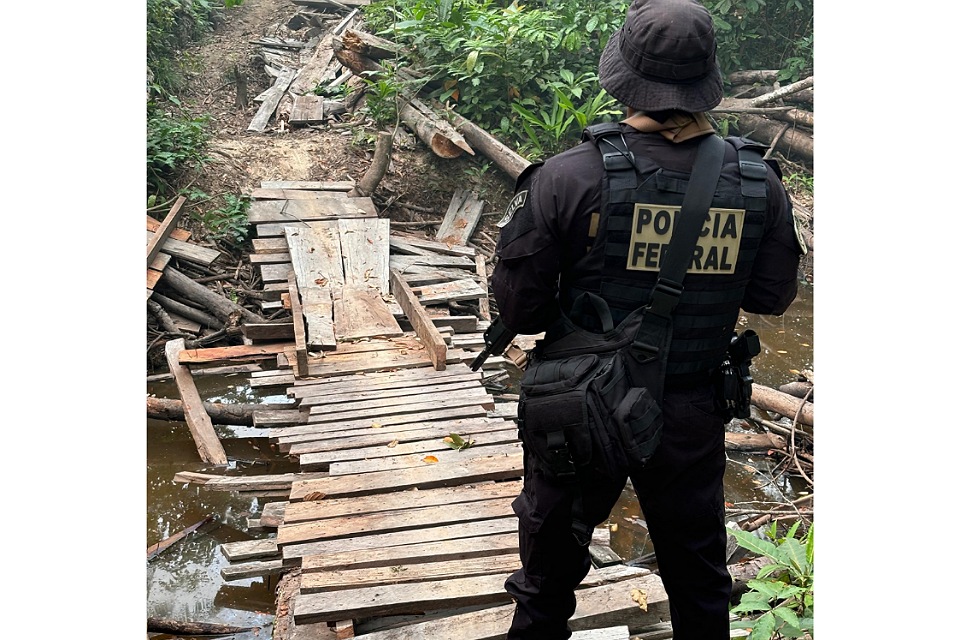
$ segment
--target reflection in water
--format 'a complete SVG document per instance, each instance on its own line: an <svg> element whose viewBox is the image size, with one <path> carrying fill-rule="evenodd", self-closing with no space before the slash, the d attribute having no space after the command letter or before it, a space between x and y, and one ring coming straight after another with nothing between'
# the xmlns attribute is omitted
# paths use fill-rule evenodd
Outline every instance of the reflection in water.
<svg viewBox="0 0 960 640"><path fill-rule="evenodd" d="M221 526L184 539L147 563L147 617L168 617L180 620L263 627L259 633L233 634L239 640L269 637L274 610L275 579L249 579L225 582L219 572L229 564L219 548L225 542L269 536L248 530L247 518L257 516L271 499L259 499L173 482L174 474L183 471L223 473L223 469L211 469L201 462L186 423L147 420L147 547L214 514ZM813 370L813 286L802 284L797 300L783 317L775 318L746 315L741 319L741 329L750 327L759 333L764 352L754 361L753 375L757 383L775 388L794 379L801 370ZM725 478L726 501L734 504L756 500L781 502L796 498L804 488L789 477L769 482L770 470L780 459L731 453ZM217 426L231 463L228 474L262 474L295 471L297 465L274 452L261 429ZM641 512L629 484L610 518L612 548L626 560L635 559L652 552ZM246 385L247 376L198 376L195 380L201 395L207 401L230 403L289 403L285 396L267 395ZM150 383L147 391L159 397L179 398L174 382ZM515 379L504 392L516 394Z"/></svg>

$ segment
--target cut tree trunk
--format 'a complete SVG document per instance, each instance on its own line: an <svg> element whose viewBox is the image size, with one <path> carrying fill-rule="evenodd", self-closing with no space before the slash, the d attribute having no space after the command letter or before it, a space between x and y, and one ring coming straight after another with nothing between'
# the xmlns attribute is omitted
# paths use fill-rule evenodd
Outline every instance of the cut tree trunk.
<svg viewBox="0 0 960 640"><path fill-rule="evenodd" d="M521 172L532 163L518 154L480 127L458 114L453 114L452 121L454 126L465 138L470 145L492 161L515 181Z"/></svg>
<svg viewBox="0 0 960 640"><path fill-rule="evenodd" d="M813 427L813 417L814 411L812 403L806 402L787 394L763 385L753 384L751 403L762 409L775 412L791 420L796 418L797 422Z"/></svg>
<svg viewBox="0 0 960 640"><path fill-rule="evenodd" d="M787 159L798 158L812 164L814 157L814 147L813 138L811 134L797 128L793 125L750 114L742 114L739 118L738 129L741 135L771 145L773 150L778 151Z"/></svg>
<svg viewBox="0 0 960 640"><path fill-rule="evenodd" d="M357 183L355 196L367 197L371 196L385 174L390 163L392 146L394 137L392 133L381 131L378 135L373 159L370 166Z"/></svg>
<svg viewBox="0 0 960 640"><path fill-rule="evenodd" d="M385 59L405 54L403 47L391 41L359 30L347 29L344 33L342 41L344 46L348 49L375 60Z"/></svg>

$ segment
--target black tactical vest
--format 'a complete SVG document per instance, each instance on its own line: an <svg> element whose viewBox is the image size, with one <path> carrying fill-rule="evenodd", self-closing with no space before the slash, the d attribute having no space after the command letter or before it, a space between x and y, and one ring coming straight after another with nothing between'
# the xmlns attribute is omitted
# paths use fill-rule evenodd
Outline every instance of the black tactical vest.
<svg viewBox="0 0 960 640"><path fill-rule="evenodd" d="M673 337L667 365L667 385L700 382L721 363L737 323L741 303L764 228L766 205L766 164L761 157L765 146L743 138L726 138L737 151L737 161L724 163L707 222L703 229L673 317ZM560 305L569 313L575 299L588 290L608 302L615 325L636 308L647 304L657 277L659 261L672 233L672 225L687 188L690 174L661 168L649 159L628 153L616 122L590 126L583 135L597 145L604 157L605 170L599 224L590 252L603 252L603 267L599 279L587 272L585 257L565 273L560 283Z"/></svg>

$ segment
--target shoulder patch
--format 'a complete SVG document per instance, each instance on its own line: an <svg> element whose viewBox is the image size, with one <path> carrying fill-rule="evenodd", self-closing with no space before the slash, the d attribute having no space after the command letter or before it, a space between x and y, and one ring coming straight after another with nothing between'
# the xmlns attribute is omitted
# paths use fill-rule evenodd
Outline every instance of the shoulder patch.
<svg viewBox="0 0 960 640"><path fill-rule="evenodd" d="M528 192L528 190L522 190L516 194L508 205L503 216L496 226L499 228L505 227L511 220L516 211L526 203Z"/></svg>

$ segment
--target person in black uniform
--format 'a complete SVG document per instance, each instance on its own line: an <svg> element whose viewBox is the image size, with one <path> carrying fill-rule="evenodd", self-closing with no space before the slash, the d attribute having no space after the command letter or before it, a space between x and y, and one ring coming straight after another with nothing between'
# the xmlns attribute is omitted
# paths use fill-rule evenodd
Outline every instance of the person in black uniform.
<svg viewBox="0 0 960 640"><path fill-rule="evenodd" d="M644 468L629 473L654 545L659 572L668 595L675 640L728 639L731 580L726 568L723 484L725 462L723 417L718 397L717 370L736 330L741 311L780 316L796 297L800 256L806 251L775 161L762 159L763 146L743 138L727 140L721 175L693 264L685 277L683 292L673 314L673 336L667 364L662 405L663 427L660 445ZM647 224L641 233L632 202L618 208L609 204L602 153L609 151L586 137L579 145L527 168L518 178L514 197L502 218L492 285L500 320L510 332L531 335L546 331L561 313L570 314L576 299L589 292L603 298L616 322L649 301L657 275L659 250ZM720 104L722 89L712 19L705 8L695 0L634 0L623 25L610 39L599 62L599 83L626 108L617 132L633 155L639 192L633 202L648 200L680 206L701 136L716 135L704 113ZM550 476L525 447L523 490L512 505L518 517L522 567L504 583L517 605L508 638L566 639L571 633L568 623L576 608L574 591L591 568L587 545L571 534L571 495L566 486ZM624 485L582 496L589 528L606 521ZM743 162L742 150L753 150L756 162Z"/></svg>

